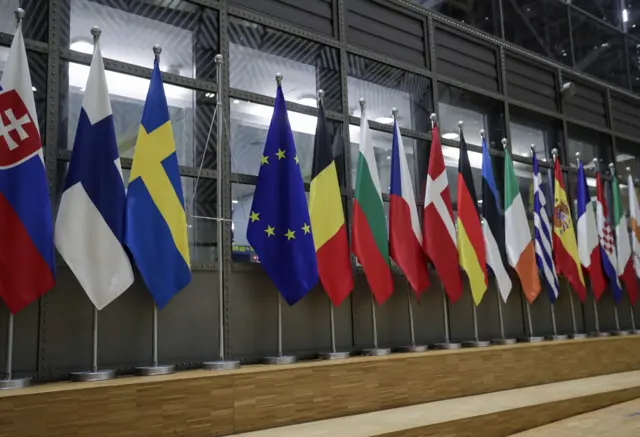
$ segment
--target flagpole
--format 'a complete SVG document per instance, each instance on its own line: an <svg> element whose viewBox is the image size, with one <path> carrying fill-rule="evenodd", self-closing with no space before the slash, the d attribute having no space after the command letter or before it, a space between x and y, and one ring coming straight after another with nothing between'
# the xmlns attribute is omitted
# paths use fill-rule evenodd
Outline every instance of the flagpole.
<svg viewBox="0 0 640 437"><path fill-rule="evenodd" d="M371 312L372 323L373 339L373 348L365 349L362 350L362 354L366 356L378 356L389 355L392 351L388 348L379 348L378 345L377 324L376 315L375 301L373 293L370 294Z"/></svg>
<svg viewBox="0 0 640 437"><path fill-rule="evenodd" d="M591 336L598 337L607 337L610 335L608 332L602 331L600 329L599 316L597 303L595 294L593 292L591 289L593 297L592 303L594 314L595 330L591 335Z"/></svg>
<svg viewBox="0 0 640 437"><path fill-rule="evenodd" d="M403 352L423 352L429 349L427 345L419 344L421 345L416 344L414 324L414 319L412 307L412 287L407 280L407 285L406 289L407 293L407 302L409 319L410 337L411 344L407 346L398 347L398 351Z"/></svg>
<svg viewBox="0 0 640 437"><path fill-rule="evenodd" d="M330 328L330 332L331 350L328 352L322 352L318 354L318 357L323 360L335 360L349 358L351 354L348 351L340 352L337 351L335 335L335 326L334 307L331 299L327 296L329 304Z"/></svg>

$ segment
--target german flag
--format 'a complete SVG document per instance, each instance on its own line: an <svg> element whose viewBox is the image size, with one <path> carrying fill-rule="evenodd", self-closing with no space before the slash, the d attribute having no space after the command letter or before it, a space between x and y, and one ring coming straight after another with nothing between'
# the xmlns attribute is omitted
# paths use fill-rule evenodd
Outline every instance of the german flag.
<svg viewBox="0 0 640 437"><path fill-rule="evenodd" d="M320 97L318 119L315 138L309 204L311 224L320 280L334 306L338 306L348 295L353 287L353 280L350 257L350 252L336 167L334 157L332 144L329 134L322 100Z"/></svg>
<svg viewBox="0 0 640 437"><path fill-rule="evenodd" d="M487 288L486 254L482 227L478 213L476 196L466 143L461 128L460 133L460 152L457 191L457 235L459 264L466 271L469 281L475 305L479 304Z"/></svg>

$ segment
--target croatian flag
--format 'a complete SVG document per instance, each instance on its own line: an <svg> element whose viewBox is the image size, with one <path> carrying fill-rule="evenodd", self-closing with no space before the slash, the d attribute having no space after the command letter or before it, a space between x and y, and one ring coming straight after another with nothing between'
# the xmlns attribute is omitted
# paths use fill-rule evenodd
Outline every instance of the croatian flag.
<svg viewBox="0 0 640 437"><path fill-rule="evenodd" d="M604 194L604 188L599 172L596 173L597 195L597 221L598 233L601 251L602 266L609 283L615 301L619 302L622 295L622 290L618 275L616 268L617 264L617 259L615 242L612 230L608 221L608 210L606 200Z"/></svg>
<svg viewBox="0 0 640 437"><path fill-rule="evenodd" d="M19 25L10 49L8 60L0 86L0 174L0 295L12 313L16 313L51 289L55 282L55 258L51 207L35 104L22 31Z"/></svg>
<svg viewBox="0 0 640 437"><path fill-rule="evenodd" d="M131 263L123 246L126 203L126 197L117 145L113 119L103 62L98 41L96 41L74 145L55 226L55 244L61 254L96 308L102 309L130 287L134 279Z"/></svg>

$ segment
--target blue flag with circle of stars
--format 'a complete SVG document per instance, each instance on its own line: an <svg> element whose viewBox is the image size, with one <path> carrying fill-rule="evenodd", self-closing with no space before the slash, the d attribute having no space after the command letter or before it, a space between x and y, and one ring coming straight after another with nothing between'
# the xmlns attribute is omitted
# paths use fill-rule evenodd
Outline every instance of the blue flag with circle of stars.
<svg viewBox="0 0 640 437"><path fill-rule="evenodd" d="M247 238L267 273L289 305L293 305L305 296L318 282L318 274L315 250L310 224L310 219L303 181L282 89L278 86L274 110L263 153L247 229Z"/></svg>

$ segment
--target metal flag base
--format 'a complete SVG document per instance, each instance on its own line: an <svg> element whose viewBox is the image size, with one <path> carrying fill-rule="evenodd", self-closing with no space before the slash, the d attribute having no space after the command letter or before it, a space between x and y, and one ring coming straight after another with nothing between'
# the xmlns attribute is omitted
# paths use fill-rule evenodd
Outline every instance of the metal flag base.
<svg viewBox="0 0 640 437"><path fill-rule="evenodd" d="M351 356L350 352L324 352L318 354L318 358L322 360L337 360L349 358Z"/></svg>
<svg viewBox="0 0 640 437"><path fill-rule="evenodd" d="M630 331L625 330L621 330L617 331L611 331L610 334L614 336L626 336L630 335Z"/></svg>
<svg viewBox="0 0 640 437"><path fill-rule="evenodd" d="M547 337L548 340L557 341L561 341L570 339L568 335L560 334L554 334L556 335L551 335Z"/></svg>
<svg viewBox="0 0 640 437"><path fill-rule="evenodd" d="M17 378L13 379L6 379L0 380L0 390L16 389L29 387L32 382L32 378Z"/></svg>
<svg viewBox="0 0 640 437"><path fill-rule="evenodd" d="M583 339L588 338L588 335L585 333L575 333L569 335L569 338L576 339Z"/></svg>
<svg viewBox="0 0 640 437"><path fill-rule="evenodd" d="M639 330L633 329L635 330L630 330L630 335L640 335L640 330Z"/></svg>
<svg viewBox="0 0 640 437"><path fill-rule="evenodd" d="M371 348L369 349L363 349L362 351L362 355L365 356L383 356L391 354L391 349L387 348Z"/></svg>
<svg viewBox="0 0 640 437"><path fill-rule="evenodd" d="M103 381L107 380L114 379L116 375L116 371L111 369L106 370L88 371L74 372L70 374L70 380L73 382L82 382Z"/></svg>
<svg viewBox="0 0 640 437"><path fill-rule="evenodd" d="M297 362L297 357L293 356L285 355L281 356L277 356L265 357L263 359L263 363L266 364L279 365L292 364Z"/></svg>
<svg viewBox="0 0 640 437"><path fill-rule="evenodd" d="M461 347L461 343L456 343L446 342L444 343L439 343L434 346L438 349L451 350L460 349Z"/></svg>
<svg viewBox="0 0 640 437"><path fill-rule="evenodd" d="M517 340L512 338L501 338L499 339L495 339L491 340L491 343L495 345L511 345L516 344Z"/></svg>
<svg viewBox="0 0 640 437"><path fill-rule="evenodd" d="M594 331L595 332L591 332L590 335L592 337L609 337L610 335L610 333L609 332L599 331L598 332Z"/></svg>
<svg viewBox="0 0 640 437"><path fill-rule="evenodd" d="M410 345L406 346L402 346L397 348L397 351L403 353L407 353L424 352L428 350L428 346L426 345Z"/></svg>
<svg viewBox="0 0 640 437"><path fill-rule="evenodd" d="M240 368L240 361L232 361L222 360L220 361L211 361L203 363L203 370L211 370L213 371L218 370L234 370Z"/></svg>
<svg viewBox="0 0 640 437"><path fill-rule="evenodd" d="M134 373L138 376L154 376L170 374L175 372L175 365L159 365L157 366L146 366L136 367Z"/></svg>
<svg viewBox="0 0 640 437"><path fill-rule="evenodd" d="M491 343L488 341L464 341L463 344L464 347L486 347L490 346Z"/></svg>
<svg viewBox="0 0 640 437"><path fill-rule="evenodd" d="M522 339L523 342L534 343L544 342L545 340L545 338L541 336L529 336L531 337L526 337Z"/></svg>

